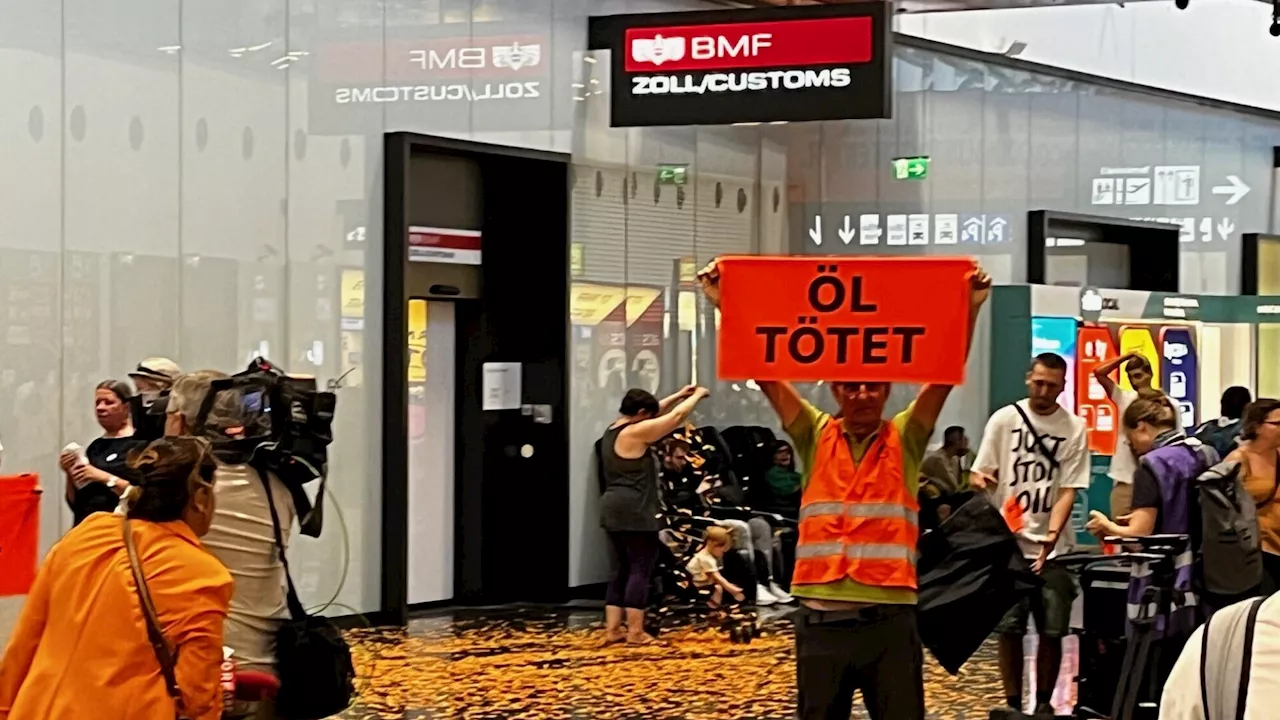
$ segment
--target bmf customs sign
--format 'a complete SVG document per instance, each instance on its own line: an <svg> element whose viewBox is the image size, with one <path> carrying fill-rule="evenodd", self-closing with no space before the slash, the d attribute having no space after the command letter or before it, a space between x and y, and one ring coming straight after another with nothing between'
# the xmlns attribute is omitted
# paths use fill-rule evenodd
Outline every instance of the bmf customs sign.
<svg viewBox="0 0 1280 720"><path fill-rule="evenodd" d="M750 122L811 121L891 117L891 44L890 11L887 2L871 2L840 6L602 16L589 18L589 49L611 51L611 123L613 127L728 124Z"/></svg>

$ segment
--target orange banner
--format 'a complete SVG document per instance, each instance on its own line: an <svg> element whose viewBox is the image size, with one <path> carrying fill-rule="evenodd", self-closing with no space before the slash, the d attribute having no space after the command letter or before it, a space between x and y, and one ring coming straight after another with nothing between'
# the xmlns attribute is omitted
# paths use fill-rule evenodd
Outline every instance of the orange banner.
<svg viewBox="0 0 1280 720"><path fill-rule="evenodd" d="M37 551L39 532L39 503L38 476L33 474L0 477L0 596L27 595L35 579L37 564Z"/></svg>
<svg viewBox="0 0 1280 720"><path fill-rule="evenodd" d="M732 257L721 261L721 321L718 337L718 372L721 379L895 382L960 384L964 378L969 312L968 274L974 265L968 258L859 258L763 257Z"/></svg>

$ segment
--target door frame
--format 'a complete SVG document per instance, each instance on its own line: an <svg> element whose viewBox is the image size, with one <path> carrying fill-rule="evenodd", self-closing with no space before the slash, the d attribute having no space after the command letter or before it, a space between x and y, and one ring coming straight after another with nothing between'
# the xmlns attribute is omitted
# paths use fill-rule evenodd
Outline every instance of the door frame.
<svg viewBox="0 0 1280 720"><path fill-rule="evenodd" d="M390 132L384 136L384 196L382 274L381 422L381 565L379 610L375 615L378 624L406 625L410 609L408 602L408 409L407 288L409 212L406 205L411 154L429 152L470 157L504 157L553 162L569 167L569 156L559 153L402 132ZM459 364L455 367L455 412L459 413L460 428L455 444L463 443L461 408L468 388L462 363L469 339L459 336L456 347ZM475 306L483 303L483 292L480 300L471 302L455 300L456 328L464 327ZM570 248L566 237L560 262L564 269L566 298ZM462 457L455 451L455 477L460 483L466 470ZM562 317L567 352L568 307ZM455 539L456 567L464 544ZM455 514L461 509L462 496L455 496ZM463 577L455 570L455 589ZM455 525L455 538L462 528L460 520ZM431 301L450 299L432 296ZM565 187L566 204L569 188Z"/></svg>

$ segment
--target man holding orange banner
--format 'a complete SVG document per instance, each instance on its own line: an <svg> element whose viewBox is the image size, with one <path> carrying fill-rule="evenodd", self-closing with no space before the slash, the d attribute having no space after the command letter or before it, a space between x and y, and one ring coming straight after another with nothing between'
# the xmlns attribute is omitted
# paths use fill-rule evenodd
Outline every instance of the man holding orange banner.
<svg viewBox="0 0 1280 720"><path fill-rule="evenodd" d="M720 376L750 368L803 459L805 471L792 593L803 604L795 621L799 717L803 720L848 720L855 691L861 689L871 720L924 720L923 649L915 618L919 469L936 420L954 384L960 382L975 319L990 292L991 279L970 261L946 259L894 260L737 258L711 264L698 275L708 299L722 310ZM841 413L834 417L819 410L801 397L788 379L827 379ZM892 381L926 381L915 402L888 422L883 416ZM913 306L880 313L883 302L905 284L917 293ZM762 343L725 347L726 333L751 325ZM817 271L798 294L813 312L796 314L785 295L796 290L794 279ZM770 301L751 317L731 317L742 307L747 288ZM744 269L765 272L776 263L769 285L747 283ZM952 351L949 364L932 357L918 364L926 345L934 352ZM904 276L907 266L936 279L926 285ZM925 315L960 319L959 328L940 327ZM814 365L828 373L825 378L808 378ZM775 330L788 320L797 327L789 331ZM784 333L787 358L777 349ZM955 331L953 343L937 337ZM927 380L930 374L947 378L940 383Z"/></svg>

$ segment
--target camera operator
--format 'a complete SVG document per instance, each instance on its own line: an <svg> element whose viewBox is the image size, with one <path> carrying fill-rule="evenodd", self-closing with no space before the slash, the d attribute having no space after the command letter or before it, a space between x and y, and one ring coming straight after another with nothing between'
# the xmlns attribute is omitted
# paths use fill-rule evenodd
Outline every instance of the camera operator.
<svg viewBox="0 0 1280 720"><path fill-rule="evenodd" d="M278 629L288 618L284 569L274 541L272 516L263 480L243 459L221 456L214 474L217 509L210 531L203 539L204 545L223 562L235 580L235 590L225 627L225 644L233 650L238 670L275 672L275 639ZM247 418L240 395L231 391L216 399L202 427L196 427L200 410L214 380L228 377L219 371L204 370L180 376L173 384L167 405L166 436L196 434L210 439L218 456L218 441L236 437L253 418ZM287 546L296 511L288 488L273 474L267 473L274 505L280 521L282 539ZM269 708L255 708L242 703L228 710L226 717L273 717Z"/></svg>

